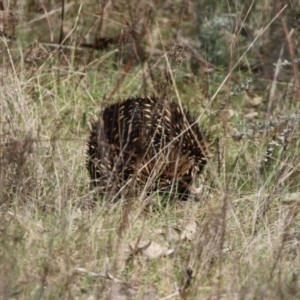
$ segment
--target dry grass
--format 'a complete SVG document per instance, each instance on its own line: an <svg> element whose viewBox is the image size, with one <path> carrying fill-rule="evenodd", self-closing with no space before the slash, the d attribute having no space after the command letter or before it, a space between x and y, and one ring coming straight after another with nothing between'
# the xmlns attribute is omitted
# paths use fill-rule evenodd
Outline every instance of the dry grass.
<svg viewBox="0 0 300 300"><path fill-rule="evenodd" d="M282 60L297 61L297 32L291 32L290 15L297 8L286 8L277 1L274 10L270 0L263 0L251 7L251 1L242 1L240 6L217 5L216 13L229 12L236 14L235 20L248 26L249 36L245 37L237 24L233 32L218 28L209 16L209 12L192 1L153 1L150 6L140 0L128 5L126 1L103 1L100 5L91 3L80 5L74 2L65 5L64 35L69 38L59 47L61 9L57 6L41 5L37 8L30 0L24 7L24 18L18 15L16 6L9 9L19 17L1 15L2 22L7 21L1 42L0 98L0 299L280 299L300 299L299 269L300 261L299 125L299 97L297 65L279 67ZM100 199L92 209L89 205L94 196L85 166L84 155L89 119L104 103L144 93L161 93L189 108L218 141L214 155L198 183L202 188L201 202L166 202L157 195L152 195L144 201L140 199L123 199L114 205ZM204 28L200 38L191 22L216 29L227 42L214 45L220 50L214 62L209 61L211 54L197 48L198 41L205 38ZM275 31L281 38L282 44L273 42ZM169 43L175 37L177 47Z"/></svg>

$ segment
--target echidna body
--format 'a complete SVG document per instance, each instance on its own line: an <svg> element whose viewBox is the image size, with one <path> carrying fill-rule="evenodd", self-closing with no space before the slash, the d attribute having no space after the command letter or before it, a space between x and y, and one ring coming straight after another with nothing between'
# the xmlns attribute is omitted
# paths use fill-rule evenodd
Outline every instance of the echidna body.
<svg viewBox="0 0 300 300"><path fill-rule="evenodd" d="M195 179L201 172L207 161L209 153L209 145L203 133L190 114L175 103L154 97L147 97L143 98L130 98L120 103L113 104L105 108L98 120L93 123L87 146L87 166L94 186L102 193L113 198L123 189L134 185L134 189L140 188L149 191L158 191L162 193L169 193L177 191L179 198L186 198L189 193L189 189Z"/></svg>

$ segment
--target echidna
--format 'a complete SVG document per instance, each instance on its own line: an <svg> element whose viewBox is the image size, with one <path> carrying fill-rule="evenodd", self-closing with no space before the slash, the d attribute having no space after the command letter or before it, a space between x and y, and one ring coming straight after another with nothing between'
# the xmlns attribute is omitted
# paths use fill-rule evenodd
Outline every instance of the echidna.
<svg viewBox="0 0 300 300"><path fill-rule="evenodd" d="M177 103L154 97L130 98L120 103L113 104L106 107L97 121L93 123L87 145L87 165L93 185L102 193L110 198L114 198L125 188L143 189L147 191L158 191L162 193L172 193L176 191L179 198L186 198L189 193L189 189L197 176L201 173L209 155L209 145L204 134L189 113L181 108Z"/></svg>

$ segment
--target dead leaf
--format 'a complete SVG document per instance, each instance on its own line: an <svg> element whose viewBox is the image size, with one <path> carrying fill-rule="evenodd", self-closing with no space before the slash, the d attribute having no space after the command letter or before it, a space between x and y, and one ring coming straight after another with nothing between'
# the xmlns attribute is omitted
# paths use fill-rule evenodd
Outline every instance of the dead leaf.
<svg viewBox="0 0 300 300"><path fill-rule="evenodd" d="M229 109L227 110L223 110L222 115L223 119L227 121L229 120L236 115L236 112L233 110Z"/></svg>
<svg viewBox="0 0 300 300"><path fill-rule="evenodd" d="M174 250L173 249L169 249L166 247L160 245L154 242L152 242L148 248L143 251L143 254L149 258L152 259L157 258L163 256L168 256L174 252Z"/></svg>
<svg viewBox="0 0 300 300"><path fill-rule="evenodd" d="M263 98L260 96L255 95L251 96L247 93L245 93L244 96L244 101L246 101L251 107L255 108L259 106L262 102Z"/></svg>
<svg viewBox="0 0 300 300"><path fill-rule="evenodd" d="M133 251L133 254L141 253L141 252L149 247L151 243L151 240L139 240L137 245L137 242L135 242L129 243L129 246L132 253Z"/></svg>
<svg viewBox="0 0 300 300"><path fill-rule="evenodd" d="M260 96L256 96L252 98L251 97L250 102L249 100L251 106L254 107L258 107L262 102L262 97Z"/></svg>
<svg viewBox="0 0 300 300"><path fill-rule="evenodd" d="M197 227L197 222L193 219L191 220L183 226L182 232L180 238L182 240L186 240L190 241L194 239L196 233Z"/></svg>
<svg viewBox="0 0 300 300"><path fill-rule="evenodd" d="M156 232L161 235L165 237L168 241L172 243L173 242L178 242L176 241L180 240L180 236L181 230L176 227L167 227L169 228L159 229Z"/></svg>
<svg viewBox="0 0 300 300"><path fill-rule="evenodd" d="M204 189L204 185L201 185L201 186L197 188L193 187L191 187L191 192L195 195L201 195L203 193Z"/></svg>
<svg viewBox="0 0 300 300"><path fill-rule="evenodd" d="M251 120L255 119L258 115L258 113L256 112L249 112L251 113L247 113L244 117L246 118L244 119Z"/></svg>
<svg viewBox="0 0 300 300"><path fill-rule="evenodd" d="M167 256L173 253L174 250L173 249L169 249L157 243L150 241L140 241L135 250L134 249L135 243L131 243L130 246L130 247L136 254L139 253L145 256L150 259L154 259L160 257Z"/></svg>
<svg viewBox="0 0 300 300"><path fill-rule="evenodd" d="M161 228L159 228L155 230L155 233L159 235L164 235L165 234L165 230Z"/></svg>
<svg viewBox="0 0 300 300"><path fill-rule="evenodd" d="M300 202L300 193L298 192L293 192L295 193L291 193L285 194L283 195L281 200L282 202L287 204L288 203L295 203Z"/></svg>

